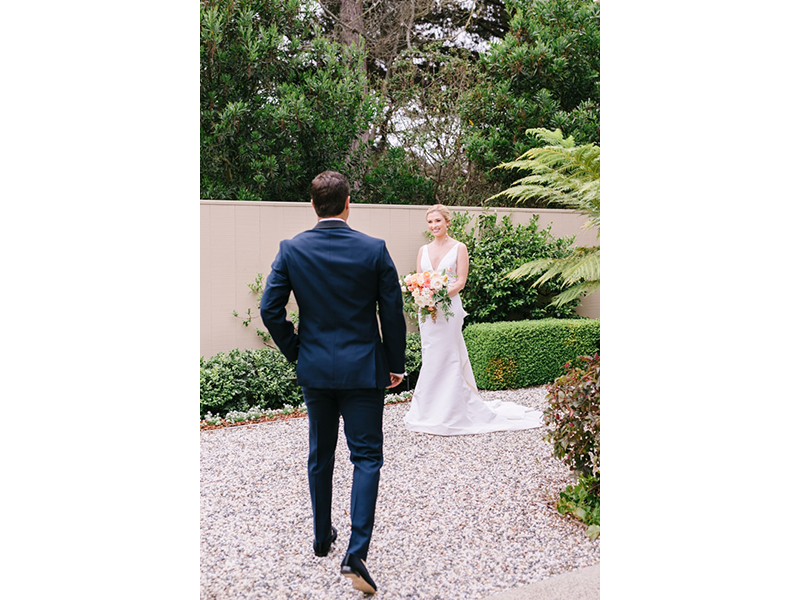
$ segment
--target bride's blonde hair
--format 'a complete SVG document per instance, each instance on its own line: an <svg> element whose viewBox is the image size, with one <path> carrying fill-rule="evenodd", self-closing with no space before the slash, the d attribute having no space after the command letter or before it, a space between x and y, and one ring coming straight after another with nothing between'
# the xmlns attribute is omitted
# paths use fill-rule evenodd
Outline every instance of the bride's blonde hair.
<svg viewBox="0 0 800 600"><path fill-rule="evenodd" d="M427 210L426 214L426 218L430 213L435 212L439 212L444 218L448 226L450 225L451 221L451 214L449 209L445 206L441 204L437 204L432 206Z"/></svg>

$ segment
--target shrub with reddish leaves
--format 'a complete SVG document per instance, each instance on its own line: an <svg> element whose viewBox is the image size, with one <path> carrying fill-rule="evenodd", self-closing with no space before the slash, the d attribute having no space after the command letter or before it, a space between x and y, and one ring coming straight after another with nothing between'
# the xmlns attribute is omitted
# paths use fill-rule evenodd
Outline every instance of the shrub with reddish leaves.
<svg viewBox="0 0 800 600"><path fill-rule="evenodd" d="M569 363L565 364L566 374L558 378L547 388L549 405L544 412L544 422L549 429L544 438L553 443L555 457L561 460L579 476L599 478L600 470L600 360L599 353L592 356L581 356L573 364Z"/></svg>

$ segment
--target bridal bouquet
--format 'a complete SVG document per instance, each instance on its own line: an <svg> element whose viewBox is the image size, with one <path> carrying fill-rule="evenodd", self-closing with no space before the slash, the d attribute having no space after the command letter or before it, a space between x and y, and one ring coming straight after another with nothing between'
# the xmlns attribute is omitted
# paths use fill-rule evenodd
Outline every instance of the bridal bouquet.
<svg viewBox="0 0 800 600"><path fill-rule="evenodd" d="M411 315L419 315L423 323L429 314L435 323L439 309L443 312L446 320L454 314L450 308L451 299L448 295L447 285L449 277L445 271L438 273L430 271L410 273L399 280L404 302L404 310Z"/></svg>

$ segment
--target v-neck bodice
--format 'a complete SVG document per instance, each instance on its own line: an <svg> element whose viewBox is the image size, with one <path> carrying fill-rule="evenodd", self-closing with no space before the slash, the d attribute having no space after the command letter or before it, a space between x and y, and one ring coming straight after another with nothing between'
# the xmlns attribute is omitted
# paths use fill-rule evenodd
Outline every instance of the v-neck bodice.
<svg viewBox="0 0 800 600"><path fill-rule="evenodd" d="M425 269L425 261L427 261L427 268L440 273L443 269L448 270L452 270L454 274L456 272L457 254L456 257L451 259L451 255L454 249L458 247L458 242L455 243L441 259L438 266L434 267L431 260L428 248L429 244L424 246L424 254L422 264L423 269Z"/></svg>

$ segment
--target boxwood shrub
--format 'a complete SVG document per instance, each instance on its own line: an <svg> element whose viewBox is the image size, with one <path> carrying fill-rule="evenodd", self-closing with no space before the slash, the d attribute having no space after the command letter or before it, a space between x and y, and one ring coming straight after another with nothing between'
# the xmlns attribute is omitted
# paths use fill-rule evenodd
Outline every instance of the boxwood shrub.
<svg viewBox="0 0 800 600"><path fill-rule="evenodd" d="M200 358L200 413L201 417L208 413L223 415L231 411L246 411L255 406L259 406L263 409L281 409L287 404L295 406L302 404L302 391L296 382L296 373L294 365L289 363L279 351L270 347L260 349L248 350L235 349L229 352L220 353L208 359Z"/></svg>
<svg viewBox="0 0 800 600"><path fill-rule="evenodd" d="M478 323L467 326L463 333L478 388L488 390L511 389L541 385L551 382L564 373L564 365L583 355L594 355L600 349L600 322L595 319L543 319L511 322Z"/></svg>
<svg viewBox="0 0 800 600"><path fill-rule="evenodd" d="M280 410L287 404L298 406L303 404L302 389L297 385L295 365L289 363L279 351L272 347L252 350L234 350L217 354L208 359L200 358L200 413L203 418L209 411L214 415L223 416L232 411L245 412L257 406L265 410ZM407 377L398 387L387 390L387 394L395 394L415 386L421 366L421 342L419 333L410 331L407 335L406 353L405 357Z"/></svg>

